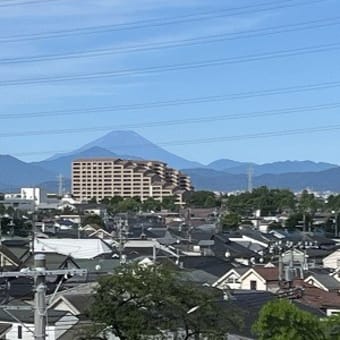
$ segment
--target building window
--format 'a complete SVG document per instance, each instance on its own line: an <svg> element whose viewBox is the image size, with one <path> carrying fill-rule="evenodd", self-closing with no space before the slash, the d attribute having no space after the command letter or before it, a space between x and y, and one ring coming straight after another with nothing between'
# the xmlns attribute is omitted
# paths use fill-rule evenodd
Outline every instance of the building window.
<svg viewBox="0 0 340 340"><path fill-rule="evenodd" d="M18 325L17 327L17 331L18 339L22 339L22 326Z"/></svg>
<svg viewBox="0 0 340 340"><path fill-rule="evenodd" d="M250 283L250 289L253 290L257 290L257 281L253 280L251 280Z"/></svg>

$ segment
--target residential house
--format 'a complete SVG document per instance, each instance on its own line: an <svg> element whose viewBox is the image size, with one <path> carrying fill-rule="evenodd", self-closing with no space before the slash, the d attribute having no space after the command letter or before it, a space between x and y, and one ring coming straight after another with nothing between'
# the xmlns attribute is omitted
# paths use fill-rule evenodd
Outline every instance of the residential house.
<svg viewBox="0 0 340 340"><path fill-rule="evenodd" d="M328 268L335 269L340 268L340 249L337 249L323 259L323 266L324 268Z"/></svg>
<svg viewBox="0 0 340 340"><path fill-rule="evenodd" d="M13 268L16 268L20 266L21 262L19 258L4 244L1 243L0 246L0 266L2 270L7 269L9 269L13 270Z"/></svg>
<svg viewBox="0 0 340 340"><path fill-rule="evenodd" d="M181 256L178 261L181 268L188 269L202 270L218 278L228 271L235 267L232 263L226 260L218 258L214 256Z"/></svg>
<svg viewBox="0 0 340 340"><path fill-rule="evenodd" d="M146 257L151 258L154 262L158 258L171 258L176 261L180 256L172 249L161 244L155 240L129 240L124 243L124 247L122 252L124 257L122 260L137 260L135 259L141 260Z"/></svg>
<svg viewBox="0 0 340 340"><path fill-rule="evenodd" d="M333 277L330 273L313 273L307 277L304 281L305 282L311 285L326 291L331 292L340 293L340 281L339 281Z"/></svg>
<svg viewBox="0 0 340 340"><path fill-rule="evenodd" d="M90 258L112 256L112 248L107 243L100 239L77 239L76 241L73 239L35 239L34 248L36 252L51 253L57 253L63 255L69 255L75 259L82 258Z"/></svg>
<svg viewBox="0 0 340 340"><path fill-rule="evenodd" d="M268 291L273 292L277 292L279 289L279 271L277 267L273 266L258 266L260 265L250 268L240 276L239 281L240 279L240 289L255 290Z"/></svg>
<svg viewBox="0 0 340 340"><path fill-rule="evenodd" d="M217 233L219 234L213 235L211 239L215 241L213 246L210 247L214 255L220 258L227 259L231 260L244 265L248 265L255 264L261 257L260 255L251 250L236 243L231 241L228 236L222 233Z"/></svg>
<svg viewBox="0 0 340 340"><path fill-rule="evenodd" d="M6 330L5 339L17 339L34 340L34 311L29 304L25 304L26 309L9 310L11 315L5 312L6 308L0 308L0 324L6 324ZM62 339L62 336L78 323L79 319L70 313L63 311L59 311L52 309L48 309L47 319L46 336L47 339ZM13 301L11 306L15 306ZM19 306L23 306L22 302Z"/></svg>
<svg viewBox="0 0 340 340"><path fill-rule="evenodd" d="M244 315L244 326L242 329L238 329L233 332L239 336L234 338L236 340L245 339L245 337L248 339L254 339L254 335L252 331L252 326L257 319L258 319L261 308L267 303L277 299L276 295L272 293L267 291L243 290L236 290L231 292L230 293L230 299L231 303L235 305L238 309L243 311ZM321 318L325 316L318 308L311 306L304 305L298 302L293 300L292 303L301 310L311 313L318 318Z"/></svg>
<svg viewBox="0 0 340 340"><path fill-rule="evenodd" d="M241 283L240 278L245 272L249 270L249 267L243 266L239 267L236 267L229 270L223 275L218 278L219 279L215 281L212 286L223 290L228 289L241 289Z"/></svg>
<svg viewBox="0 0 340 340"><path fill-rule="evenodd" d="M298 290L299 294L296 295L297 301L303 304L317 308L328 316L340 313L340 295L332 291L328 291L319 288L301 280L295 280L291 283L293 288L289 288L289 290ZM314 283L316 282L314 279Z"/></svg>

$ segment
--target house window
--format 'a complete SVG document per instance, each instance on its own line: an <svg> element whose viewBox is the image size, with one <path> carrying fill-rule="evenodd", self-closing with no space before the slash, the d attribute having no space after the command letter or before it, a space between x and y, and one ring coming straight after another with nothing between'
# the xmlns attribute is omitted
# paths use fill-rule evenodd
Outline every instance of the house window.
<svg viewBox="0 0 340 340"><path fill-rule="evenodd" d="M17 331L18 339L22 339L22 326L18 325L17 327Z"/></svg>
<svg viewBox="0 0 340 340"><path fill-rule="evenodd" d="M256 290L257 288L257 281L253 280L251 280L250 283L250 289L252 290Z"/></svg>

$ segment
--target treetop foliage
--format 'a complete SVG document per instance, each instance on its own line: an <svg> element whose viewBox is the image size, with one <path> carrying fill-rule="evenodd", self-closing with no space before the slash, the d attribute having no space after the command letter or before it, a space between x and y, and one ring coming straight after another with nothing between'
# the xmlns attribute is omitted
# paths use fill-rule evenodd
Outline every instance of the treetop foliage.
<svg viewBox="0 0 340 340"><path fill-rule="evenodd" d="M315 316L307 312L300 309L290 301L285 299L281 300L273 300L264 305L261 310L257 321L253 326L253 331L257 336L259 340L265 340L269 339L276 340L333 340L340 339L340 315L327 318L321 320Z"/></svg>
<svg viewBox="0 0 340 340"><path fill-rule="evenodd" d="M88 339L98 338L98 329L101 329L102 338L111 333L123 340L136 340L143 339L149 335L162 335L169 331L176 333L181 333L181 339L190 339L203 333L207 340L223 339L226 333L232 329L240 327L241 319L235 308L225 303L223 307L221 303L222 299L220 291L200 286L196 286L189 282L180 280L176 272L162 266L149 266L127 265L118 269L115 274L101 278L94 295L94 302L90 307L89 315L94 324L91 335Z"/></svg>

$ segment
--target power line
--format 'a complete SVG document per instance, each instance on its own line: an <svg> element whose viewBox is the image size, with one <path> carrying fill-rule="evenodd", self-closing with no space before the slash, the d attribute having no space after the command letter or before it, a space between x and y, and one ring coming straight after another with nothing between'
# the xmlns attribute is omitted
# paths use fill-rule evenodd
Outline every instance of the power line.
<svg viewBox="0 0 340 340"><path fill-rule="evenodd" d="M257 139L277 137L281 137L295 135L300 135L317 133L324 132L336 131L340 130L340 124L336 124L334 125L330 125L308 128L292 129L271 131L260 133L248 134L244 134L227 136L204 138L195 139L179 140L170 141L162 142L156 142L156 144L160 146L193 145L205 144L236 141L251 139ZM17 156L39 155L46 154L55 153L70 152L63 150L49 150L47 151L31 152L27 152L15 153L12 155ZM132 145L123 145L126 147L131 147L141 148L142 144L136 145L130 144ZM116 145L117 147L120 145Z"/></svg>
<svg viewBox="0 0 340 340"><path fill-rule="evenodd" d="M9 7L24 6L38 4L44 4L52 2L61 1L59 0L36 0L24 1L16 2L12 0L7 3L6 2L2 0L2 2L0 5L0 7Z"/></svg>
<svg viewBox="0 0 340 340"><path fill-rule="evenodd" d="M267 132L250 134L246 134L227 136L206 138L185 140L172 141L160 143L157 145L178 145L201 144L214 143L218 142L227 141L234 141L250 139L259 139L273 137L278 137L295 135L315 133L333 131L340 130L340 123L335 125L331 125L323 126L308 128L292 129L272 131Z"/></svg>
<svg viewBox="0 0 340 340"><path fill-rule="evenodd" d="M244 63L265 60L271 60L279 58L289 57L312 54L337 50L340 48L340 43L331 43L333 44L318 45L307 47L274 51L265 53L253 54L228 58L222 58L198 61L191 63L170 64L166 65L153 66L141 68L121 69L119 70L69 75L63 75L51 77L28 78L9 80L0 81L0 86L11 86L24 85L43 84L57 82L62 82L78 80L86 80L104 78L109 78L129 76L133 75L150 74L182 70L189 70L210 67Z"/></svg>
<svg viewBox="0 0 340 340"><path fill-rule="evenodd" d="M119 48L94 49L90 50L59 54L55 54L39 55L15 58L6 58L0 59L0 64L11 64L28 63L46 61L51 61L69 59L90 58L109 55L127 53L145 52L172 48L193 46L203 44L216 43L231 40L236 40L240 39L261 37L285 33L290 33L313 29L316 29L328 27L340 24L340 17L334 17L325 19L304 22L287 25L272 26L267 28L224 34L218 34L203 36L187 39L181 39L168 42L163 42L133 45Z"/></svg>
<svg viewBox="0 0 340 340"><path fill-rule="evenodd" d="M6 132L0 133L0 138L9 137L39 136L44 135L50 135L73 134L86 132L103 131L118 129L124 129L147 128L165 126L203 123L227 120L233 120L255 118L262 117L277 116L289 114L324 110L329 109L335 109L340 107L340 102L336 102L334 103L330 103L308 106L290 107L281 109L266 111L260 111L249 113L232 114L211 116L173 120L148 122L129 124L110 126L107 125L103 126L95 126L80 128L58 129L28 131L14 132Z"/></svg>
<svg viewBox="0 0 340 340"><path fill-rule="evenodd" d="M133 30L144 28L151 28L199 21L227 17L260 12L288 8L293 8L301 6L324 2L329 0L315 0L303 1L298 3L294 0L286 0L284 4L281 0L279 6L276 1L266 2L254 5L250 5L217 10L185 15L176 18L164 19L155 19L131 22L109 25L90 26L79 28L52 31L45 33L23 34L0 38L1 43L34 40L66 37L72 35L85 35L120 31Z"/></svg>
<svg viewBox="0 0 340 340"><path fill-rule="evenodd" d="M67 110L44 111L34 112L4 114L0 114L0 119L20 119L35 118L59 116L79 115L90 114L95 114L107 112L126 111L133 111L147 109L151 109L186 105L228 101L233 100L245 99L276 95L299 93L335 88L340 87L340 81L330 82L316 83L308 85L302 85L254 91L250 91L228 94L206 96L183 98L178 98L166 100L129 104L120 104L112 106L101 106L86 108L82 108Z"/></svg>

